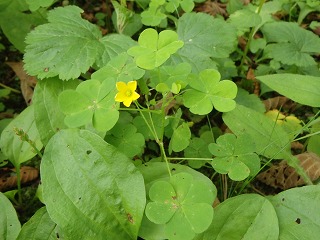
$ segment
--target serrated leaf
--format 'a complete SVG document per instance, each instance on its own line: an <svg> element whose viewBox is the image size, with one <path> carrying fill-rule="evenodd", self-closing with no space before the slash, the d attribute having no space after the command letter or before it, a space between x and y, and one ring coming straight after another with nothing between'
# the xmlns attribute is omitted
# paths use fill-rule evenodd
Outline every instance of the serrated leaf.
<svg viewBox="0 0 320 240"><path fill-rule="evenodd" d="M315 107L320 107L320 77L302 75L285 73L286 74L277 74L261 76L255 77L262 82L275 91L299 103L310 106Z"/></svg>
<svg viewBox="0 0 320 240"><path fill-rule="evenodd" d="M184 42L184 46L173 56L173 59L179 62L188 62L198 71L207 68L212 68L216 65L212 58L224 58L228 57L230 53L234 51L237 43L237 39L236 32L233 26L222 20L203 13L185 13L178 21L177 33L178 33L180 39Z"/></svg>
<svg viewBox="0 0 320 240"><path fill-rule="evenodd" d="M129 55L134 56L137 66L149 70L153 69L161 65L174 53L183 46L183 42L178 39L178 35L174 31L170 30L164 30L158 34L156 30L150 28L143 31L140 35L138 40L139 46L132 47L127 51Z"/></svg>
<svg viewBox="0 0 320 240"><path fill-rule="evenodd" d="M34 105L30 105L6 126L1 135L0 144L1 150L6 157L12 162L15 167L17 167L22 163L30 159L36 155L33 149L29 143L21 140L14 130L15 128L23 130L35 144L38 150L41 150L42 146L43 146L40 140L40 136L35 124L34 115Z"/></svg>
<svg viewBox="0 0 320 240"><path fill-rule="evenodd" d="M31 11L35 11L39 9L41 7L48 7L52 5L55 1L56 0L26 0L26 2L29 6L29 8Z"/></svg>
<svg viewBox="0 0 320 240"><path fill-rule="evenodd" d="M195 238L196 240L231 239L239 239L248 240L252 239L271 240L278 240L279 232L278 221L276 213L271 203L265 198L256 194L244 194L236 197L230 198L218 205L215 209L215 214L211 225L207 231Z"/></svg>
<svg viewBox="0 0 320 240"><path fill-rule="evenodd" d="M172 137L169 144L169 152L171 149L175 152L179 152L185 149L189 144L189 143L191 136L191 132L189 127L187 123L182 123L178 128L174 130Z"/></svg>
<svg viewBox="0 0 320 240"><path fill-rule="evenodd" d="M9 200L8 199L1 191L0 194L0 213L1 211L0 218L0 237L1 239L10 240L16 240L17 237L21 228L20 224L16 211Z"/></svg>
<svg viewBox="0 0 320 240"><path fill-rule="evenodd" d="M66 130L62 130L51 138L45 150L41 163L41 168L43 188L43 197L49 214L53 221L59 225L65 234L67 238L80 239L84 236L93 236L100 239L106 238L124 240L137 238L138 233L145 205L145 190L143 177L127 157L108 144L97 135L85 130L70 129Z"/></svg>
<svg viewBox="0 0 320 240"><path fill-rule="evenodd" d="M225 112L232 111L235 107L235 101L232 99L235 98L237 93L237 89L236 85L232 81L226 80L220 81L220 76L219 72L213 69L207 69L200 72L199 77L195 76L191 77L189 81L189 85L194 89L188 91L183 95L184 105L189 108L191 112L195 114L204 115L210 113L214 106L218 111Z"/></svg>
<svg viewBox="0 0 320 240"><path fill-rule="evenodd" d="M319 53L320 45L320 38L310 31L304 29L300 27L295 23L285 22L274 22L272 23L268 23L263 26L262 31L266 38L268 43L270 43L265 49L269 56L275 60L279 61L284 64L292 65L293 64L301 67L305 67L313 65L317 65L315 61L310 55Z"/></svg>
<svg viewBox="0 0 320 240"><path fill-rule="evenodd" d="M80 14L83 10L75 6L57 7L48 13L48 19L49 23L38 26L34 30L30 32L26 38L27 48L24 56L25 68L30 75L37 76L41 79L59 75L59 78L65 80L76 78L82 73L86 72L94 63L104 50L104 46L99 40L102 36L97 26L92 24L81 18Z"/></svg>
<svg viewBox="0 0 320 240"><path fill-rule="evenodd" d="M278 217L279 221L279 228L280 230L279 239L290 239L294 240L307 239L313 239L318 237L320 233L320 211L318 207L318 204L320 200L320 189L319 185L315 186L307 186L299 188L295 188L282 192L275 196L269 198L274 207Z"/></svg>
<svg viewBox="0 0 320 240"><path fill-rule="evenodd" d="M48 214L45 207L41 207L43 208L38 209L36 213L24 224L18 237L17 240L23 240L27 239L31 240L42 239L54 240L57 239L56 230L55 232L56 225L51 219Z"/></svg>
<svg viewBox="0 0 320 240"><path fill-rule="evenodd" d="M64 122L65 114L62 113L57 103L59 94L63 91L69 89L75 89L79 82L78 80L67 81L67 82L59 80L58 78L52 78L48 79L44 79L38 82L35 89L33 97L33 102L35 110L34 116L36 125L40 135L42 141L45 146L51 137L59 130L67 128Z"/></svg>

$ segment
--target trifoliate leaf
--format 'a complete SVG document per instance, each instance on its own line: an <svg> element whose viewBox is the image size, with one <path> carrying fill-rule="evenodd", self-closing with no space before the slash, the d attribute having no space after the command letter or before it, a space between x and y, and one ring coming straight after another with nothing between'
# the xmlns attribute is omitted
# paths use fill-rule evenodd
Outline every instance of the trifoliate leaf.
<svg viewBox="0 0 320 240"><path fill-rule="evenodd" d="M189 90L183 95L184 105L189 108L191 112L195 114L204 115L210 113L214 107L219 111L223 112L227 112L233 110L236 105L235 101L233 100L236 96L237 92L237 88L236 84L231 81L227 80L220 81L220 76L219 72L213 69L208 69L200 72L199 76L194 75L189 79L189 84L193 89Z"/></svg>
<svg viewBox="0 0 320 240"><path fill-rule="evenodd" d="M165 232L169 239L192 239L196 233L200 233L206 230L211 223L213 215L213 209L211 205L214 199L214 195L202 181L196 180L190 173L183 172L172 176L169 181L160 180L155 182L151 187L149 191L150 202L146 205L146 215L153 223L164 224Z"/></svg>
<svg viewBox="0 0 320 240"><path fill-rule="evenodd" d="M97 26L81 18L80 14L83 10L75 6L58 7L48 13L48 19L49 23L38 26L28 34L26 41L27 45L24 57L25 68L32 77L36 75L40 78L52 77L58 75L60 79L66 80L76 78L82 73L86 72L93 64L104 49L103 45L98 39L102 37L101 33Z"/></svg>
<svg viewBox="0 0 320 240"><path fill-rule="evenodd" d="M179 6L186 12L191 12L193 9L195 5L193 0L171 0L173 1L168 1L168 2L165 7L168 12L173 13L175 11L177 11Z"/></svg>
<svg viewBox="0 0 320 240"><path fill-rule="evenodd" d="M316 65L316 62L311 55L320 53L320 38L310 31L304 29L300 27L295 23L283 22L274 22L272 23L268 23L263 26L262 31L269 44L265 49L266 55L284 64L293 65L293 64L301 67L305 67L313 65Z"/></svg>
<svg viewBox="0 0 320 240"><path fill-rule="evenodd" d="M64 122L68 127L75 128L80 127L89 123L92 123L95 128L99 131L106 131L112 128L116 123L119 117L119 113L116 108L116 104L114 99L115 93L115 78L110 78L101 83L97 80L88 80L79 84L76 90L67 90L62 92L59 96L59 106L66 115Z"/></svg>
<svg viewBox="0 0 320 240"><path fill-rule="evenodd" d="M255 149L255 144L248 134L241 135L237 138L232 134L226 134L219 137L216 143L209 144L209 149L212 154L216 156L211 163L214 169L218 172L222 174L228 174L231 179L237 181L243 180L249 176L257 174L260 168L260 160L257 154L254 153Z"/></svg>
<svg viewBox="0 0 320 240"><path fill-rule="evenodd" d="M131 48L127 51L129 55L134 57L137 65L142 68L150 70L160 66L174 53L183 46L183 42L178 39L178 35L174 31L170 30L164 30L158 34L156 30L150 28L143 31L140 35L138 40L139 46L135 46Z"/></svg>
<svg viewBox="0 0 320 240"><path fill-rule="evenodd" d="M207 142L202 138L197 138L195 137L191 139L190 142L189 146L184 150L184 156L187 158L210 158L212 155L208 149L208 142ZM207 161L195 160L188 160L188 165L193 168L199 168L203 166L206 162Z"/></svg>

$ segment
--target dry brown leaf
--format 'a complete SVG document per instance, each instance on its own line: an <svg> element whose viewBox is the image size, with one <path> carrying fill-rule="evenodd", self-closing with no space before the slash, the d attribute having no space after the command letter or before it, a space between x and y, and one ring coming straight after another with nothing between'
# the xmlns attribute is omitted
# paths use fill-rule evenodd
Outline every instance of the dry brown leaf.
<svg viewBox="0 0 320 240"><path fill-rule="evenodd" d="M227 17L228 15L227 11L226 10L226 4L217 2L207 1L205 3L195 8L197 9L194 9L198 12L202 12L207 13L213 16L217 15L218 14Z"/></svg>
<svg viewBox="0 0 320 240"><path fill-rule="evenodd" d="M26 73L23 67L24 64L21 62L6 62L7 66L8 64L16 74L20 80L20 86L22 93L23 96L28 106L29 104L30 106L32 98L34 89L37 81L36 78L31 76Z"/></svg>
<svg viewBox="0 0 320 240"><path fill-rule="evenodd" d="M254 90L253 93L258 96L260 95L260 84L257 80L256 82L255 72L254 74L254 69L250 68L249 69L247 73L246 79L249 80L253 81Z"/></svg>
<svg viewBox="0 0 320 240"><path fill-rule="evenodd" d="M272 166L267 170L261 173L257 177L257 179L267 185L285 190L294 187L300 186L305 184L303 178L296 172L294 168L288 165L286 160L282 160L279 164L276 164ZM312 181L317 180L320 176L320 158L317 154L311 153L306 152L295 156L299 159L301 166Z"/></svg>
<svg viewBox="0 0 320 240"><path fill-rule="evenodd" d="M17 187L17 180L16 171L13 167L13 169L6 168L2 168L1 170L0 168L0 191L3 192ZM38 178L39 174L39 173L38 169L28 166L22 166L20 170L20 174L21 184L25 184L34 180Z"/></svg>
<svg viewBox="0 0 320 240"><path fill-rule="evenodd" d="M275 109L283 108L288 109L292 109L294 108L296 104L293 101L286 97L282 96L277 96L279 97L270 98L263 101L264 105L265 105L266 111L272 110Z"/></svg>

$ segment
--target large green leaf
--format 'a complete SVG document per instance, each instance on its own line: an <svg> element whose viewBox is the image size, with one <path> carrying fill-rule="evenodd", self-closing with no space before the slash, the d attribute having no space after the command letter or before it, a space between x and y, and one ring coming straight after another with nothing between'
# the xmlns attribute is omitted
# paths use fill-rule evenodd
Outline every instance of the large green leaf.
<svg viewBox="0 0 320 240"><path fill-rule="evenodd" d="M178 21L177 32L180 40L184 41L184 46L175 54L173 56L174 61L179 62L188 62L198 71L214 67L216 63L211 58L225 58L229 56L229 54L235 50L237 42L237 37L235 28L230 24L222 20L203 13L185 13Z"/></svg>
<svg viewBox="0 0 320 240"><path fill-rule="evenodd" d="M30 159L36 155L33 149L29 143L21 140L21 139L16 133L15 129L21 129L28 134L30 140L34 142L38 150L41 150L42 146L43 146L40 140L40 136L35 124L34 115L34 105L31 105L18 115L15 119L11 121L3 131L1 135L0 144L1 149L5 156L17 167L22 163Z"/></svg>
<svg viewBox="0 0 320 240"><path fill-rule="evenodd" d="M47 212L45 207L41 207L43 208L38 209L36 213L24 224L18 237L17 240L38 240L42 239L51 240L57 240L56 224L52 221Z"/></svg>
<svg viewBox="0 0 320 240"><path fill-rule="evenodd" d="M316 61L312 58L311 54L320 54L320 41L319 37L310 31L301 28L298 24L289 22L274 22L272 23L267 23L262 27L262 31L267 40L268 43L270 43L265 49L265 51L269 57L270 57L285 64L291 65L294 64L301 67L305 67L313 65L316 65Z"/></svg>
<svg viewBox="0 0 320 240"><path fill-rule="evenodd" d="M277 215L271 203L265 198L256 194L244 194L226 200L215 208L215 214L213 218L212 223L208 230L196 238L196 240L222 240L226 239L239 240L251 240L255 239L264 240L278 240L279 231Z"/></svg>
<svg viewBox="0 0 320 240"><path fill-rule="evenodd" d="M320 235L320 210L319 206L320 196L320 186L318 185L316 186L307 186L299 188L295 188L282 192L275 196L269 198L275 209L279 220L279 225L280 231L279 240L288 240L317 239Z"/></svg>
<svg viewBox="0 0 320 240"><path fill-rule="evenodd" d="M98 40L102 35L98 27L81 18L80 14L83 10L75 6L65 6L67 7L56 8L48 13L48 19L49 23L38 26L33 31L29 33L26 39L27 46L25 55L24 56L25 68L30 75L37 75L40 79L59 75L60 79L66 80L76 78L82 73L86 72L89 68L103 52L104 48L103 44Z"/></svg>
<svg viewBox="0 0 320 240"><path fill-rule="evenodd" d="M0 192L0 239L7 240L16 240L17 237L19 233L21 226L17 216L17 214L14 208L11 203L4 194Z"/></svg>
<svg viewBox="0 0 320 240"><path fill-rule="evenodd" d="M59 131L49 142L45 150L41 164L41 168L43 188L43 197L49 214L53 221L60 226L67 238L76 239L117 239L121 240L136 239L140 225L145 205L145 190L143 178L141 174L134 166L128 158L106 142L97 135L85 130L70 129Z"/></svg>
<svg viewBox="0 0 320 240"><path fill-rule="evenodd" d="M59 94L64 90L69 89L75 89L79 82L78 80L68 81L69 82L62 81L57 78L52 78L48 79L44 79L38 82L35 89L33 97L33 102L35 110L34 115L37 128L40 134L41 140L45 146L51 137L58 131L61 129L67 128L64 122L65 116L60 109L57 103Z"/></svg>
<svg viewBox="0 0 320 240"><path fill-rule="evenodd" d="M286 158L290 153L290 141L286 132L282 128L269 118L265 116L261 113L255 111L241 105L237 105L237 106L234 110L223 115L223 120L231 130L231 131L237 135L240 135L244 133L248 133L254 141L256 145L256 151L257 153L268 157L277 159Z"/></svg>
<svg viewBox="0 0 320 240"><path fill-rule="evenodd" d="M310 106L315 107L320 107L320 77L308 76L304 75L292 74L279 74L260 76L255 77L272 89L285 96L299 103Z"/></svg>

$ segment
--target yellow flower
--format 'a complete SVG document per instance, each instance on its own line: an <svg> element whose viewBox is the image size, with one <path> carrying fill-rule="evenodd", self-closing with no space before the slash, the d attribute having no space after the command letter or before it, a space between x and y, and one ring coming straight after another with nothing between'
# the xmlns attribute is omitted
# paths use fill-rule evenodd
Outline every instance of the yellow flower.
<svg viewBox="0 0 320 240"><path fill-rule="evenodd" d="M118 92L115 97L115 101L119 102L123 102L123 104L127 107L129 107L132 102L132 101L136 100L141 96L136 92L135 91L137 87L137 81L131 81L127 84L123 82L117 82L116 85Z"/></svg>

